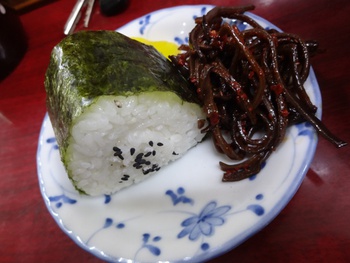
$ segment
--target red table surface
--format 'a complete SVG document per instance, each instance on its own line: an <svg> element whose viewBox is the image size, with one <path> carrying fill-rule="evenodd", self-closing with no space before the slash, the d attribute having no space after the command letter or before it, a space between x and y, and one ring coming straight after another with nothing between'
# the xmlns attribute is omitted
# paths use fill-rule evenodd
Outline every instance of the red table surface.
<svg viewBox="0 0 350 263"><path fill-rule="evenodd" d="M0 83L0 262L101 262L96 257L77 246L67 235L62 232L49 213L40 194L36 165L36 155L39 132L46 111L43 81L51 50L63 37L63 26L76 1L70 0L59 0L21 15L21 19L26 31L29 45L27 53L13 73ZM261 231L233 250L210 261L214 263L219 262L350 262L350 146L338 149L320 137L315 156L310 168L300 188L292 200L272 222ZM314 58L312 62L321 90L323 99L323 121L336 134L344 140L350 142L350 86L349 81L350 59L350 0L248 0L207 0L205 4L238 5L253 3L257 7L254 13L265 18L285 31L295 33L306 39L317 39L326 52ZM131 0L128 9L118 16L103 17L96 5L91 20L89 29L115 29L130 21L147 13L158 9L187 4L203 4L203 1L178 0L142 1Z"/></svg>

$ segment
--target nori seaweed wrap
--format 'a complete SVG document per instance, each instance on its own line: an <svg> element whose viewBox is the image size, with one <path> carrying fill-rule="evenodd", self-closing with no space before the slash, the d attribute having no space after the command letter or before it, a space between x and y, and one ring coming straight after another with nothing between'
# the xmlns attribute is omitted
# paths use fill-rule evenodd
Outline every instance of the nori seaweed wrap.
<svg viewBox="0 0 350 263"><path fill-rule="evenodd" d="M48 113L50 117L59 147L61 157L68 174L74 185L80 192L90 195L110 194L132 184L143 180L157 171L163 166L183 155L186 151L202 140L204 135L198 125L205 117L189 84L174 67L171 62L151 46L143 44L114 31L81 31L65 38L53 49L45 80Z"/></svg>

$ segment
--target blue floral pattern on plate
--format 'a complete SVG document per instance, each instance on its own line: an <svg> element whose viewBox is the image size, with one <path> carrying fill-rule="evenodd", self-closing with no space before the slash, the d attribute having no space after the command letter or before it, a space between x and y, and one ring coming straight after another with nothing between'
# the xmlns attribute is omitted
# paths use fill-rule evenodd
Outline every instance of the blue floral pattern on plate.
<svg viewBox="0 0 350 263"><path fill-rule="evenodd" d="M268 160L259 174L249 179L234 183L221 183L222 173L218 167L218 162L224 158L213 149L210 140L205 141L189 151L184 157L164 168L146 181L115 194L92 198L80 195L71 184L60 160L59 151L52 127L48 115L46 115L40 133L37 157L37 163L40 188L47 207L61 229L83 248L98 257L109 262L154 262L158 261L181 262L202 262L230 250L264 227L278 214L294 195L303 179L313 157L317 142L316 134L310 125L303 123L290 128L282 145ZM194 18L202 15L213 7L208 5L182 6L156 11L133 21L118 30L122 33L135 37L143 37L153 40L166 40L179 44L188 43L188 32L194 27ZM321 98L318 85L312 70L305 86L311 98L317 106L321 108ZM258 21L264 27L277 28L264 19L249 13L251 17ZM240 28L245 28L246 24L236 24Z"/></svg>

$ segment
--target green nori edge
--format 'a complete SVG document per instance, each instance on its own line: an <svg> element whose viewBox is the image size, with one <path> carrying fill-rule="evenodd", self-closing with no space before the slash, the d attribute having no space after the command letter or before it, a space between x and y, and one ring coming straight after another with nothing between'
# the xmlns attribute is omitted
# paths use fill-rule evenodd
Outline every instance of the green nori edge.
<svg viewBox="0 0 350 263"><path fill-rule="evenodd" d="M102 95L118 95L127 96L152 91L171 91L178 95L182 100L199 104L194 91L190 88L188 83L175 68L170 61L151 46L143 44L115 31L104 31L83 31L67 36L53 49L45 78L45 86L47 94L47 108L60 150L61 156L65 155L71 126L75 118L98 97Z"/></svg>

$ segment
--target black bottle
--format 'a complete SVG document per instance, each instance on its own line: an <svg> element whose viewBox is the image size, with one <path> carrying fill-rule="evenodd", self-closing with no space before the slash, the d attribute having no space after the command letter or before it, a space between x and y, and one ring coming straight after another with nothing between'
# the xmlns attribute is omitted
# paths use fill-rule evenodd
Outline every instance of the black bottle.
<svg viewBox="0 0 350 263"><path fill-rule="evenodd" d="M23 57L27 49L27 41L24 29L18 16L15 10L4 4L0 3L0 81L10 74L15 68Z"/></svg>

